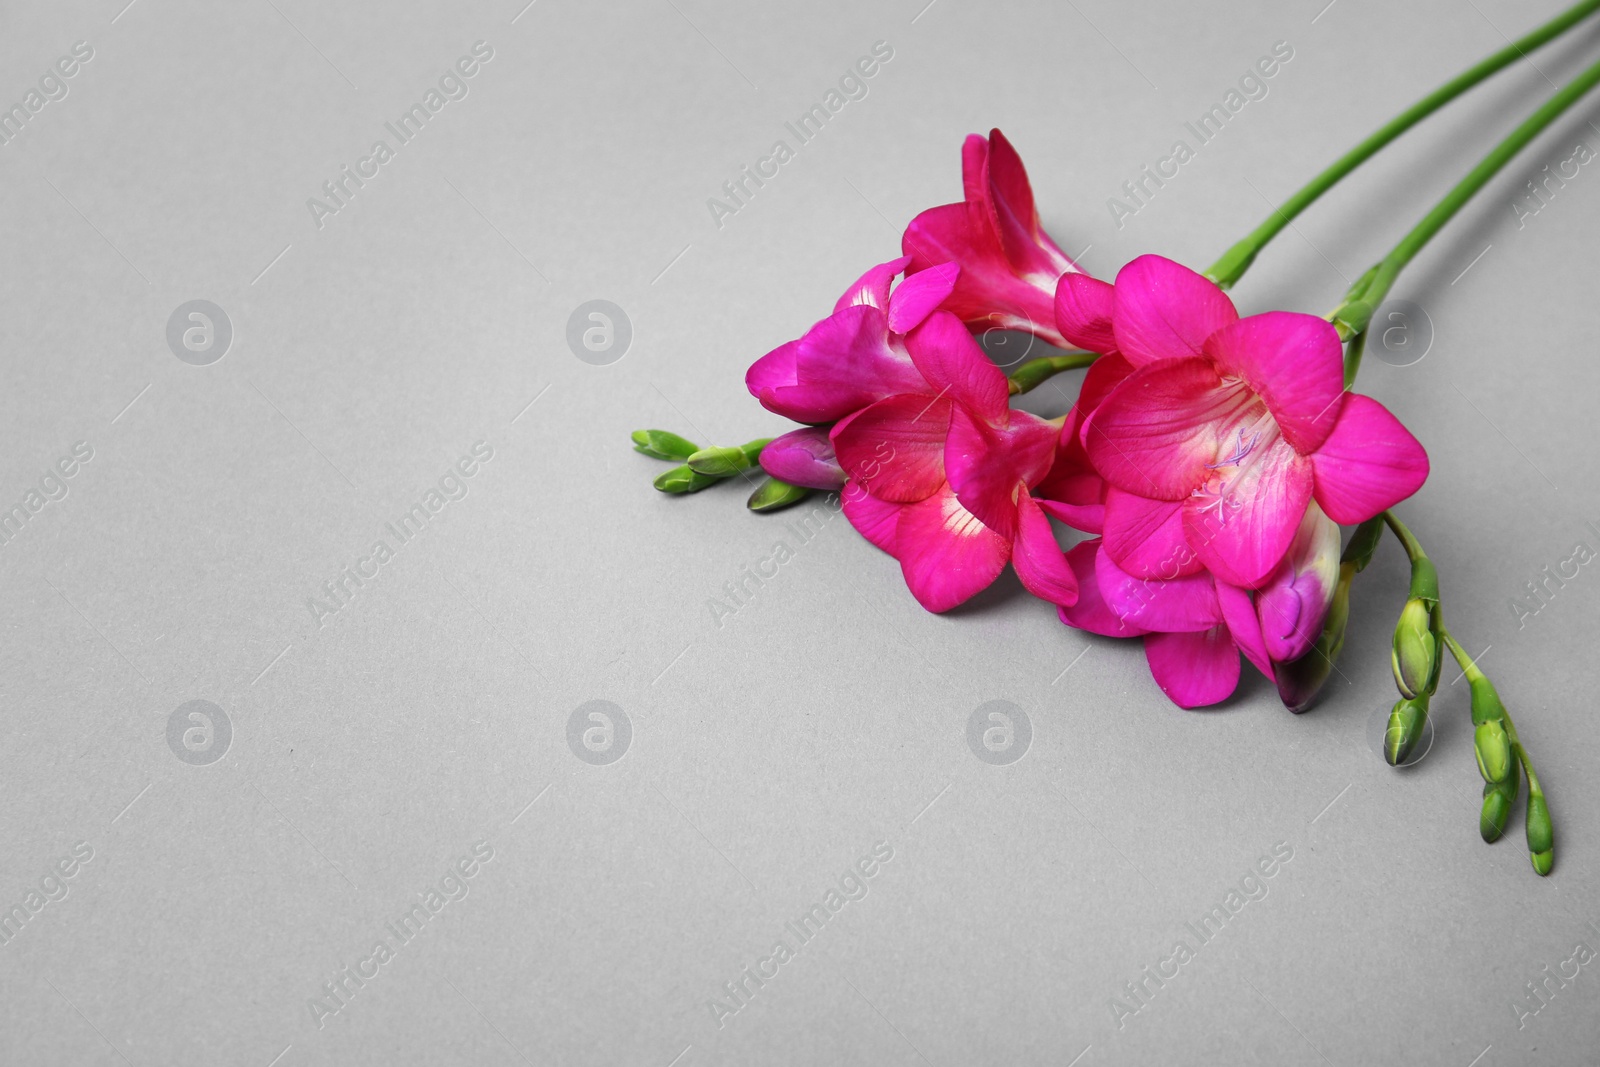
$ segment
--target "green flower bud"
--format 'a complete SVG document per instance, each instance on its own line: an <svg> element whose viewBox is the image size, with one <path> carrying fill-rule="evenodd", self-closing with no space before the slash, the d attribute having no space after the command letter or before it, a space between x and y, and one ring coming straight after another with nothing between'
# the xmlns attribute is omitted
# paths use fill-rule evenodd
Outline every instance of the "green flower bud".
<svg viewBox="0 0 1600 1067"><path fill-rule="evenodd" d="M1518 765L1514 762L1506 780L1500 783L1486 783L1483 790L1483 805L1480 818L1480 833L1486 843L1493 843L1501 837L1509 820L1510 813L1519 793L1521 777Z"/></svg>
<svg viewBox="0 0 1600 1067"><path fill-rule="evenodd" d="M1553 865L1553 851L1545 851L1538 853L1531 853L1532 866L1538 875L1547 877Z"/></svg>
<svg viewBox="0 0 1600 1067"><path fill-rule="evenodd" d="M1384 739L1384 751L1386 762L1392 766L1402 766L1423 735L1428 713L1428 699L1424 696L1399 700L1391 711Z"/></svg>
<svg viewBox="0 0 1600 1067"><path fill-rule="evenodd" d="M716 446L699 450L688 457L688 467L702 474L724 477L740 473L750 466L743 450L734 446Z"/></svg>
<svg viewBox="0 0 1600 1067"><path fill-rule="evenodd" d="M721 481L720 477L706 475L695 471L685 465L672 468L654 479L653 485L657 490L671 494L683 494L697 492Z"/></svg>
<svg viewBox="0 0 1600 1067"><path fill-rule="evenodd" d="M1471 716L1475 726L1491 721L1503 721L1506 715L1505 709L1492 682L1474 668L1467 672L1471 694Z"/></svg>
<svg viewBox="0 0 1600 1067"><path fill-rule="evenodd" d="M813 490L804 487L792 485L775 478L767 477L750 496L747 502L747 508L756 512L776 511L796 504L807 498Z"/></svg>
<svg viewBox="0 0 1600 1067"><path fill-rule="evenodd" d="M1391 661L1397 687L1403 696L1413 699L1427 692L1435 677L1439 650L1437 641L1430 627L1431 613L1427 604L1419 597L1407 600L1393 635Z"/></svg>
<svg viewBox="0 0 1600 1067"><path fill-rule="evenodd" d="M1552 852L1553 846L1553 826L1547 803L1542 793L1530 793L1527 807L1526 822L1526 833L1530 852L1535 854Z"/></svg>
<svg viewBox="0 0 1600 1067"><path fill-rule="evenodd" d="M634 430L631 436L636 451L659 459L682 462L699 450L697 445L678 435L667 431L654 429Z"/></svg>
<svg viewBox="0 0 1600 1067"><path fill-rule="evenodd" d="M699 473L721 477L735 475L758 465L761 451L770 442L771 438L761 438L739 446L716 446L698 450L687 458L687 465Z"/></svg>
<svg viewBox="0 0 1600 1067"><path fill-rule="evenodd" d="M1497 719L1476 726L1474 743L1476 756L1480 772L1486 782L1496 784L1504 782L1510 773L1512 758L1511 746L1503 724Z"/></svg>

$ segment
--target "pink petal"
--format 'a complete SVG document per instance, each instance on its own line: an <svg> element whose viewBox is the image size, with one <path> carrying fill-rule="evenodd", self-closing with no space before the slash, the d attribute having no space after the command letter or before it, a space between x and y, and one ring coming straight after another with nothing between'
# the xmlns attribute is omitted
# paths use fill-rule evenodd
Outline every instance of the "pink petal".
<svg viewBox="0 0 1600 1067"><path fill-rule="evenodd" d="M912 361L933 389L956 400L980 418L997 424L1004 418L1009 406L1009 385L1005 375L985 354L958 318L948 312L936 311L907 336L906 342Z"/></svg>
<svg viewBox="0 0 1600 1067"><path fill-rule="evenodd" d="M989 210L1007 258L1019 275L1034 275L1053 283L1062 273L1079 270L1041 228L1030 181L1019 154L997 128L990 132L987 168Z"/></svg>
<svg viewBox="0 0 1600 1067"><path fill-rule="evenodd" d="M949 295L956 285L960 272L959 266L954 263L942 263L917 272L904 279L895 289L889 299L888 320L889 330L904 335L923 322ZM907 258L896 262L908 262Z"/></svg>
<svg viewBox="0 0 1600 1067"><path fill-rule="evenodd" d="M1106 553L1122 569L1139 578L1166 580L1197 573L1204 568L1198 554L1189 546L1182 517L1184 502L1152 500L1111 487L1106 491L1104 518Z"/></svg>
<svg viewBox="0 0 1600 1067"><path fill-rule="evenodd" d="M857 305L869 305L885 311L890 303L889 289L892 279L904 270L910 262L910 257L906 256L871 268L857 281L850 286L835 304L835 312Z"/></svg>
<svg viewBox="0 0 1600 1067"><path fill-rule="evenodd" d="M748 368L745 378L747 388L751 394L764 403L773 390L794 385L796 381L796 362L800 341L794 340L779 346L758 359Z"/></svg>
<svg viewBox="0 0 1600 1067"><path fill-rule="evenodd" d="M1110 392L1086 422L1082 438L1093 464L1112 485L1153 499L1182 500L1203 482L1222 445L1232 437L1231 430L1259 399L1241 384L1224 384L1208 360L1197 358L1165 361L1140 367Z"/></svg>
<svg viewBox="0 0 1600 1067"><path fill-rule="evenodd" d="M1218 625L1207 630L1189 633L1154 633L1145 637L1145 649L1152 675L1160 687L1175 704L1186 709L1216 704L1231 695L1237 687L1240 675L1240 655L1226 626Z"/></svg>
<svg viewBox="0 0 1600 1067"><path fill-rule="evenodd" d="M1113 285L1081 273L1066 273L1058 280L1055 296L1056 327L1069 343L1089 351L1101 353L1115 353L1116 345L1112 322L1114 303Z"/></svg>
<svg viewBox="0 0 1600 1067"><path fill-rule="evenodd" d="M1423 447L1382 404L1363 394L1348 395L1333 431L1311 458L1315 471L1315 497L1327 515L1337 523L1348 525L1361 523L1405 499L1422 486L1429 473L1429 459Z"/></svg>
<svg viewBox="0 0 1600 1067"><path fill-rule="evenodd" d="M1277 439L1256 449L1242 465L1214 471L1207 484L1183 502L1186 537L1206 567L1220 580L1251 589L1259 586L1282 561L1298 530L1313 491L1311 461L1298 455L1285 441Z"/></svg>
<svg viewBox="0 0 1600 1067"><path fill-rule="evenodd" d="M1075 604L1059 606L1058 614L1064 624L1104 636L1120 638L1142 636L1146 631L1128 623L1111 611L1101 594L1097 574L1101 543L1097 538L1082 542L1067 552L1066 557L1078 583L1078 598Z"/></svg>
<svg viewBox="0 0 1600 1067"><path fill-rule="evenodd" d="M840 493L842 511L852 526L870 542L892 556L896 555L895 539L899 515L905 505L882 501L863 490L858 484L847 483Z"/></svg>
<svg viewBox="0 0 1600 1067"><path fill-rule="evenodd" d="M1249 591L1218 581L1216 589L1224 620L1237 646L1247 659L1268 678L1274 678L1275 674L1271 658L1268 653L1255 605Z"/></svg>
<svg viewBox="0 0 1600 1067"><path fill-rule="evenodd" d="M962 505L1002 536L1010 539L1015 533L1017 499L1026 492L1029 483L1041 480L1053 461L1058 435L1056 428L1042 418L1019 410L1010 412L1010 425L999 429L976 419L959 403L952 408L944 455L945 475Z"/></svg>
<svg viewBox="0 0 1600 1067"><path fill-rule="evenodd" d="M1144 255L1128 263L1119 271L1115 284L1114 329L1118 351L1136 366L1158 360L1183 358L1199 354L1206 339L1218 329L1238 319L1231 300L1217 286L1195 272L1162 256Z"/></svg>
<svg viewBox="0 0 1600 1067"><path fill-rule="evenodd" d="M839 465L826 427L805 427L775 438L764 447L760 455L760 464L769 475L794 485L825 490L836 490L844 486L846 477Z"/></svg>
<svg viewBox="0 0 1600 1067"><path fill-rule="evenodd" d="M1011 545L964 509L947 487L931 497L905 507L900 514L896 538L897 553L908 588L923 607L932 612L943 612L960 604L989 586L1006 566Z"/></svg>
<svg viewBox="0 0 1600 1067"><path fill-rule="evenodd" d="M1221 622L1222 618L1213 580L1209 574L1202 573L1167 581L1137 578L1120 569L1102 547L1096 562L1096 576L1100 594L1108 610L1116 617L1133 626L1147 631L1170 632L1190 632L1207 629Z"/></svg>
<svg viewBox="0 0 1600 1067"><path fill-rule="evenodd" d="M1018 502L1017 534L1013 542L1011 561L1021 582L1033 595L1058 606L1076 604L1079 592L1077 579L1065 556L1055 539L1049 520L1030 495L1023 493Z"/></svg>
<svg viewBox="0 0 1600 1067"><path fill-rule="evenodd" d="M975 330L1009 329L1030 333L1057 347L1069 347L1056 329L1053 302L1056 274L1020 277L1006 257L985 203L977 200L927 209L914 218L903 235L902 248L913 259L909 269L913 274L944 262L956 262L962 273L941 307Z"/></svg>
<svg viewBox="0 0 1600 1067"><path fill-rule="evenodd" d="M860 305L843 309L814 325L800 341L795 361L797 382L800 387L840 386L851 389L863 400L852 408L829 417L838 418L850 410L897 393L933 393L905 351L890 340L885 313L875 307Z"/></svg>
<svg viewBox="0 0 1600 1067"><path fill-rule="evenodd" d="M858 485L883 501L910 503L925 499L945 487L944 446L950 422L951 400L918 396L897 395L878 402L837 424L830 434L840 465Z"/></svg>
<svg viewBox="0 0 1600 1067"><path fill-rule="evenodd" d="M1264 399L1285 438L1301 455L1316 451L1332 430L1338 417L1343 389L1343 346L1332 323L1312 315L1279 311L1250 316L1219 329L1206 341L1205 350L1224 375L1237 375Z"/></svg>
<svg viewBox="0 0 1600 1067"><path fill-rule="evenodd" d="M988 198L988 168L989 140L981 134L970 134L963 140L962 157L962 171L964 200L970 203L983 203Z"/></svg>

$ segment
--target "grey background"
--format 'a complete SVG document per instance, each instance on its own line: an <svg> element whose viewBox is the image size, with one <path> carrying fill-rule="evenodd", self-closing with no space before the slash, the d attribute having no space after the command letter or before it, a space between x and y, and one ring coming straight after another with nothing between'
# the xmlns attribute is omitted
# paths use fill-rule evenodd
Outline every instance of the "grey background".
<svg viewBox="0 0 1600 1067"><path fill-rule="evenodd" d="M1441 565L1448 618L1499 684L1540 767L1558 826L1554 876L1535 878L1520 839L1483 846L1463 686L1444 686L1428 758L1397 773L1368 744L1393 698L1386 648L1405 573L1392 545L1359 581L1342 675L1314 714L1290 717L1259 677L1220 711L1184 714L1159 695L1136 647L1070 633L1011 579L946 618L918 609L891 562L834 518L808 543L743 507L743 485L670 500L648 487L662 465L629 451L627 431L653 425L723 444L783 429L743 391L743 367L817 318L864 267L898 255L898 232L917 210L960 197L960 138L998 124L1024 153L1049 231L1098 275L1150 250L1201 268L1324 162L1422 92L1557 9L1502 0L999 4L954 0L761 6L668 0L599 6L552 0L417 4L116 0L7 6L0 23L0 102L13 102L80 39L95 55L1 154L0 503L9 508L78 440L95 455L0 553L0 906L19 902L80 841L94 856L0 953L0 1062L21 1064L740 1063L1594 1063L1600 977L1592 963L1518 1029L1526 987L1600 939L1595 648L1600 574L1589 566L1521 627L1509 599L1596 534L1594 267L1600 172L1589 166L1521 226L1514 202L1540 168L1600 142L1600 101L1586 102L1520 158L1413 264L1394 293L1424 307L1436 333L1427 358L1401 369L1369 357L1361 380L1430 446L1433 479L1403 511ZM1489 143L1600 49L1593 27L1520 64L1370 165L1281 236L1235 294L1242 308L1325 311ZM895 50L869 88L719 230L705 204L881 39ZM1269 87L1120 230L1105 204L1281 39L1295 51ZM305 204L480 39L495 55L431 123L319 230ZM894 850L868 887L720 1029L707 1005L879 841ZM494 851L454 900L320 1028L308 1003L480 840ZM307 605L480 440L494 457L340 612L319 622ZM1266 887L1120 1030L1112 1003L1279 841L1294 850ZM623 359L595 367L567 350L567 316L591 298L624 307L635 335ZM166 347L167 316L195 298L222 306L235 332L224 359L193 367ZM1032 748L1009 766L979 761L965 740L971 711L998 698L1029 716ZM190 699L218 704L233 729L223 758L195 766L167 747L169 716ZM633 731L622 759L596 766L568 748L568 717L587 700L614 701ZM784 539L796 554L753 601L717 627L706 602ZM1029 400L1050 415L1070 404L1071 378Z"/></svg>

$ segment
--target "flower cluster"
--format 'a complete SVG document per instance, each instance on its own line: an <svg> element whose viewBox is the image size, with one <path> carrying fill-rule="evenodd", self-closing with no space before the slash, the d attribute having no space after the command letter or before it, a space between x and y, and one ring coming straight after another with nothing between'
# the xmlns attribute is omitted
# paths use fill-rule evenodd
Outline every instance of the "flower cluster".
<svg viewBox="0 0 1600 1067"><path fill-rule="evenodd" d="M1345 389L1343 343L1334 323L1311 315L1277 311L1242 317L1218 285L1169 259L1147 254L1125 265L1111 283L1084 273L1041 228L1028 176L1016 151L998 130L967 139L963 149L964 201L923 211L906 228L901 258L873 267L843 293L829 316L753 363L745 377L749 389L766 409L805 425L758 447L760 467L784 485L840 491L845 516L863 536L898 561L910 593L930 612L952 609L991 585L1009 563L1028 592L1057 606L1062 623L1101 635L1142 639L1152 675L1165 693L1183 708L1216 704L1237 688L1243 658L1277 683L1286 704L1300 711L1310 700L1305 671L1287 668L1313 655L1340 580L1340 525L1366 522L1416 491L1429 474L1423 447L1381 403ZM1048 420L1011 406L1027 365L1009 379L978 345L973 334L998 327L1023 331L1090 361L1077 402L1065 416ZM1063 551L1056 522L1090 537ZM1049 356L1060 368L1085 364Z"/></svg>

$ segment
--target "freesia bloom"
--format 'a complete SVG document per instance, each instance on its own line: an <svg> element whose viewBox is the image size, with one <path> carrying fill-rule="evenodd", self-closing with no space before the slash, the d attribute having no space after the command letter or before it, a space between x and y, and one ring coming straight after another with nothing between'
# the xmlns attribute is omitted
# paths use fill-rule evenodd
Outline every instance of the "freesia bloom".
<svg viewBox="0 0 1600 1067"><path fill-rule="evenodd" d="M893 280L911 261L905 257L872 267L839 298L832 314L814 325L803 337L780 346L757 360L746 373L747 389L769 410L802 423L831 423L890 395L933 393L906 351L903 335L922 322L951 293L960 270L950 263L934 266L902 281L890 291Z"/></svg>
<svg viewBox="0 0 1600 1067"><path fill-rule="evenodd" d="M1241 675L1241 654L1276 683L1278 666L1307 654L1317 638L1333 596L1338 573L1339 530L1313 503L1296 531L1289 553L1259 591L1252 592L1219 580L1206 571L1166 579L1138 578L1117 566L1099 538L1081 543L1067 554L1080 586L1077 603L1058 608L1065 624L1107 637L1142 637L1152 676L1173 702L1187 709L1215 704L1233 693Z"/></svg>
<svg viewBox="0 0 1600 1067"><path fill-rule="evenodd" d="M1377 400L1344 392L1341 343L1331 323L1310 315L1275 311L1240 319L1227 295L1200 275L1159 256L1143 256L1123 267L1114 286L1077 273L1062 277L1056 308L1060 327L1070 341L1115 352L1133 369L1084 420L1081 437L1088 459L1107 484L1103 518L1105 551L1118 566L1140 578L1172 578L1209 570L1220 582L1246 589L1262 588L1286 555L1312 499L1337 524L1361 523L1417 491L1428 475L1428 456L1413 436Z"/></svg>
<svg viewBox="0 0 1600 1067"><path fill-rule="evenodd" d="M830 434L840 464L850 479L843 492L843 511L856 529L899 561L909 589L924 608L939 613L960 604L991 584L1010 561L1027 589L1056 604L1076 601L1076 582L1042 509L1029 492L1052 468L1059 428L1042 418L1009 408L1008 381L954 315L938 310L906 337L906 351L930 389L887 397L840 421Z"/></svg>
<svg viewBox="0 0 1600 1067"><path fill-rule="evenodd" d="M902 250L910 259L910 276L950 261L960 266L960 276L943 305L972 329L1004 328L1029 332L1058 347L1067 347L1056 326L1053 303L1059 277L1079 269L1041 228L1029 179L1019 155L997 128L988 139L973 133L962 146L964 202L927 209L912 220L903 237Z"/></svg>

